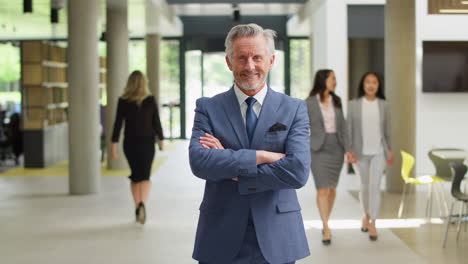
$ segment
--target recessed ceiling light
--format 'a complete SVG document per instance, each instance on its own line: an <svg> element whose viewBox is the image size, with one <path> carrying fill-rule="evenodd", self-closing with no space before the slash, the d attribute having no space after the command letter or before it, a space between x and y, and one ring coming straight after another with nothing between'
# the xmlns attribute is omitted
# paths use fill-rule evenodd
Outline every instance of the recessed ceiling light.
<svg viewBox="0 0 468 264"><path fill-rule="evenodd" d="M468 5L468 1L461 1L461 4L466 5Z"/></svg>

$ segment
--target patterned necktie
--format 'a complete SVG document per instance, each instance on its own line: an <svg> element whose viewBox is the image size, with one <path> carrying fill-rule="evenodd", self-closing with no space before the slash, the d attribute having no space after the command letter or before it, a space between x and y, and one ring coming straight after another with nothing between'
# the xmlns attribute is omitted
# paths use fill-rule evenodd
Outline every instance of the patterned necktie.
<svg viewBox="0 0 468 264"><path fill-rule="evenodd" d="M247 103L246 120L246 129L250 144L251 143L255 129L257 122L257 117L253 109L254 104L257 100L256 99L252 97L248 97L245 101Z"/></svg>

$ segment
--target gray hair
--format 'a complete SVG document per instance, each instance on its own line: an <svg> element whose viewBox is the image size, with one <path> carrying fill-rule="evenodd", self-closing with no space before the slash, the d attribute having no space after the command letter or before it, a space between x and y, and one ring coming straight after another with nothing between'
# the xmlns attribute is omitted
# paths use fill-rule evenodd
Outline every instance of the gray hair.
<svg viewBox="0 0 468 264"><path fill-rule="evenodd" d="M275 51L275 46L274 39L277 35L276 31L269 29L264 29L260 26L251 22L250 24L242 24L234 26L229 32L226 38L225 43L225 50L228 57L232 59L232 48L234 40L239 37L247 37L263 35L267 39L269 52L270 56L274 55Z"/></svg>

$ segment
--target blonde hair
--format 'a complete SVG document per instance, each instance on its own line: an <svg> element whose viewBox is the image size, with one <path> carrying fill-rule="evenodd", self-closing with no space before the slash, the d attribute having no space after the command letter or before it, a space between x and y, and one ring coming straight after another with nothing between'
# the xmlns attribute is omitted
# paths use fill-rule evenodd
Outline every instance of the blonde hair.
<svg viewBox="0 0 468 264"><path fill-rule="evenodd" d="M147 80L144 74L140 71L136 70L131 73L128 79L126 87L122 96L123 99L127 99L128 100L137 102L139 106L143 100L150 95L150 92L147 85Z"/></svg>

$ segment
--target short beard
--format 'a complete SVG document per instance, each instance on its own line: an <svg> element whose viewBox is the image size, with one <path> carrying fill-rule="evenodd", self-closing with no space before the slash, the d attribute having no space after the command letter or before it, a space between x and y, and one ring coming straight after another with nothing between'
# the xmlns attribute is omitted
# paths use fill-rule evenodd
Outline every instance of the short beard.
<svg viewBox="0 0 468 264"><path fill-rule="evenodd" d="M237 82L236 80L236 83L239 87L240 88L244 90L250 90L248 91L255 90L261 87L264 82L260 81L260 82L256 84L250 85L246 83L242 83L241 81ZM236 76L233 74L234 76L234 80Z"/></svg>
<svg viewBox="0 0 468 264"><path fill-rule="evenodd" d="M259 88L260 86L260 84L255 84L250 86L247 84L239 83L238 85L240 86L238 87L244 90L255 90Z"/></svg>

